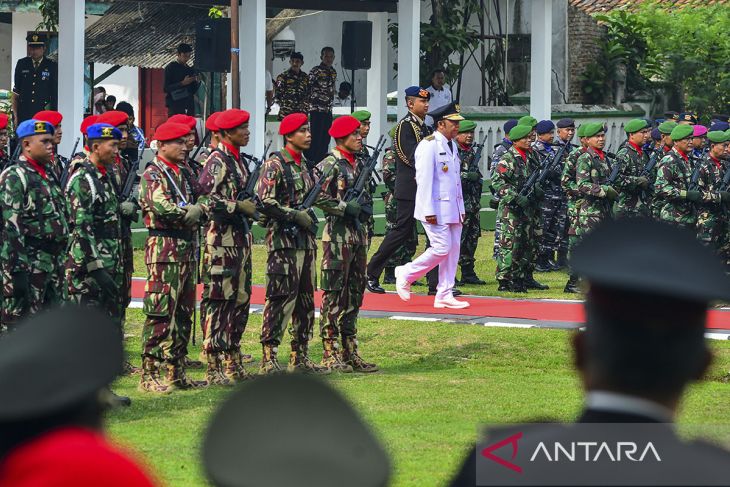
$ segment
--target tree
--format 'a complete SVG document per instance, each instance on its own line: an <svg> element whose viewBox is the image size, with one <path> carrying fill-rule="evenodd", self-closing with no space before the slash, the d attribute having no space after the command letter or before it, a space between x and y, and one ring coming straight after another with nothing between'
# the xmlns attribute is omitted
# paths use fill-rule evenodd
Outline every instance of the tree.
<svg viewBox="0 0 730 487"><path fill-rule="evenodd" d="M29 5L36 4L38 5L38 9L42 17L42 20L35 29L42 30L53 32L57 32L59 21L59 7L58 0L21 0L20 3Z"/></svg>

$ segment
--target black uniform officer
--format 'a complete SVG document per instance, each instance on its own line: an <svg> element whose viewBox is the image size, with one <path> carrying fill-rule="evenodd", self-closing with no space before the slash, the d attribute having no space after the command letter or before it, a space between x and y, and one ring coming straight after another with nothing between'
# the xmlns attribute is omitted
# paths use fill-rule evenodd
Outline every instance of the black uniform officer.
<svg viewBox="0 0 730 487"><path fill-rule="evenodd" d="M58 70L57 63L45 57L47 37L41 33L33 32L27 35L28 50L29 56L21 59L17 62L14 74L14 84L13 111L15 118L15 127L21 122L32 118L35 113L47 109L56 110L58 97Z"/></svg>

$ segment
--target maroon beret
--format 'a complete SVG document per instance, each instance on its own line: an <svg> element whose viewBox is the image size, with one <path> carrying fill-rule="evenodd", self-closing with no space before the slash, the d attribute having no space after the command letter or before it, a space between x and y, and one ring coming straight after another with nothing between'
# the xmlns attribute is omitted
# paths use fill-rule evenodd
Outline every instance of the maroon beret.
<svg viewBox="0 0 730 487"><path fill-rule="evenodd" d="M167 122L184 124L188 126L190 130L195 128L197 122L195 118L189 115L183 114L177 114L168 118Z"/></svg>
<svg viewBox="0 0 730 487"><path fill-rule="evenodd" d="M216 124L220 129L229 130L244 124L248 122L250 118L249 112L239 109L230 109L220 113L216 120Z"/></svg>
<svg viewBox="0 0 730 487"><path fill-rule="evenodd" d="M348 136L356 130L360 128L361 122L354 117L349 115L345 115L334 120L328 132L331 137L336 138L343 138Z"/></svg>
<svg viewBox="0 0 730 487"><path fill-rule="evenodd" d="M280 124L279 131L279 135L286 135L298 130L299 128L308 123L308 118L306 114L302 113L292 113L283 118Z"/></svg>
<svg viewBox="0 0 730 487"><path fill-rule="evenodd" d="M115 110L111 111L108 111L100 115L96 121L96 123L106 123L111 125L115 127L128 124L129 117L127 113L120 111Z"/></svg>
<svg viewBox="0 0 730 487"><path fill-rule="evenodd" d="M214 131L214 132L219 130L219 128L216 122L218 117L219 116L221 112L215 112L210 114L205 123L205 128L210 131Z"/></svg>
<svg viewBox="0 0 730 487"><path fill-rule="evenodd" d="M60 112L52 110L43 110L45 111L40 111L33 116L32 118L40 121L44 121L49 123L54 126L54 128L58 126L61 122L63 118L62 114Z"/></svg>
<svg viewBox="0 0 730 487"><path fill-rule="evenodd" d="M188 136L190 130L189 126L181 123L169 122L169 121L162 124L157 128L153 137L154 140L163 141L168 141L182 138Z"/></svg>
<svg viewBox="0 0 730 487"><path fill-rule="evenodd" d="M7 128L9 119L8 115L4 113L0 113L0 130L5 129Z"/></svg>
<svg viewBox="0 0 730 487"><path fill-rule="evenodd" d="M99 115L92 115L87 117L82 121L82 122L80 126L80 130L82 134L86 135L88 127L98 122Z"/></svg>

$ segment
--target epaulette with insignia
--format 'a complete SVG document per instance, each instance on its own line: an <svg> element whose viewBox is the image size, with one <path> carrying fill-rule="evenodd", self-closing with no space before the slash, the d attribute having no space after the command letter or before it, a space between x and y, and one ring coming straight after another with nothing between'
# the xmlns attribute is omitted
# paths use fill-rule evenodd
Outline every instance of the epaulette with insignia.
<svg viewBox="0 0 730 487"><path fill-rule="evenodd" d="M431 134L433 135L426 136L424 140L432 141L435 140L435 135Z"/></svg>

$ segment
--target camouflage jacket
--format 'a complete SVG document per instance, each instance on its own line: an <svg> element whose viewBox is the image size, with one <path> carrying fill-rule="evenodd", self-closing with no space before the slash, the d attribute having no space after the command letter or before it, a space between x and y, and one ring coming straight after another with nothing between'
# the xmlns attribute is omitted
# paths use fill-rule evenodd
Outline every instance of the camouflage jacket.
<svg viewBox="0 0 730 487"><path fill-rule="evenodd" d="M184 180L179 167L173 163L167 164L158 156L147 165L141 178L139 190L139 201L142 211L144 224L148 230L154 230L162 235L148 235L145 246L145 263L149 264L161 262L188 262L193 260L193 230L183 224L182 220L185 214L183 207L191 198L191 190ZM173 183L178 189L174 188Z"/></svg>
<svg viewBox="0 0 730 487"><path fill-rule="evenodd" d="M381 163L381 171L383 182L387 190L381 194L384 205L388 204L394 196L396 173L396 155L394 147L390 146L384 153L383 159Z"/></svg>
<svg viewBox="0 0 730 487"><path fill-rule="evenodd" d="M579 195L576 178L576 167L578 158L587 150L583 147L578 148L573 150L565 157L561 177L561 187L565 194L569 204L578 199Z"/></svg>
<svg viewBox="0 0 730 487"><path fill-rule="evenodd" d="M692 170L688 161L684 159L676 149L672 149L661 160L657 166L657 176L654 186L655 201L658 209L658 217L663 221L693 226L696 220L695 204L686 200L685 196L690 184Z"/></svg>
<svg viewBox="0 0 730 487"><path fill-rule="evenodd" d="M483 180L478 165L474 162L475 154L473 146L464 148L458 143L458 154L461 161L461 173L462 187L465 210L467 212L480 211L481 207L481 197ZM468 172L476 172L480 174L480 178L476 181L470 181L466 179Z"/></svg>
<svg viewBox="0 0 730 487"><path fill-rule="evenodd" d="M491 172L496 165L512 145L512 142L505 138L504 138L502 142L494 146L489 168Z"/></svg>
<svg viewBox="0 0 730 487"><path fill-rule="evenodd" d="M639 152L633 145L628 143L618 151L616 163L620 164L619 174L614 184L615 188L619 194L616 204L616 211L620 214L648 214L649 208L647 194L638 184L638 180L642 172L648 161L648 157L643 151Z"/></svg>
<svg viewBox="0 0 730 487"><path fill-rule="evenodd" d="M611 214L611 202L607 199L606 190L606 183L612 170L607 157L601 157L598 152L589 147L585 152L578 157L576 164L576 188L579 194L577 205L580 217L587 217L593 216L604 217Z"/></svg>
<svg viewBox="0 0 730 487"><path fill-rule="evenodd" d="M334 67L321 64L311 69L309 75L308 112L330 112L332 109L333 101L335 94L335 90L337 74Z"/></svg>
<svg viewBox="0 0 730 487"><path fill-rule="evenodd" d="M110 170L98 168L87 158L78 168L68 182L66 189L69 204L70 216L69 221L71 232L69 244L69 259L66 266L75 274L82 274L99 269L106 269L115 274L120 261L120 242L121 228L116 184L111 179Z"/></svg>
<svg viewBox="0 0 730 487"><path fill-rule="evenodd" d="M275 100L280 106L278 117L281 119L288 114L300 112L307 113L307 99L309 91L309 75L305 72L301 70L297 73L289 69L278 76L275 82Z"/></svg>
<svg viewBox="0 0 730 487"><path fill-rule="evenodd" d="M562 190L560 182L562 172L559 165L558 167L548 173L541 185L546 194L546 198L558 199L562 198ZM549 159L556 156L559 149L559 147L550 145L538 140L532 144L532 151L540 162L541 166ZM562 156L564 161L564 156Z"/></svg>
<svg viewBox="0 0 730 487"><path fill-rule="evenodd" d="M356 164L351 164L342 154L338 148L334 148L315 168L315 173L318 178L324 178L322 185L322 194L316 205L326 213L326 222L323 230L322 241L344 243L356 245L366 245L367 241L366 229L364 225L359 225L352 219L345 216L344 212L346 204L344 198L348 188L353 186L358 175Z"/></svg>
<svg viewBox="0 0 730 487"><path fill-rule="evenodd" d="M261 175L256 186L256 193L262 206L261 212L270 218L267 226L266 243L269 251L291 248L298 249L316 249L315 235L303 229L298 229L299 237L293 237L282 229L288 226L296 225L293 221L296 208L301 205L314 186L314 181L307 169L307 163L303 155L300 165L296 163L288 151L284 149L273 154L262 166Z"/></svg>
<svg viewBox="0 0 730 487"><path fill-rule="evenodd" d="M199 179L201 194L199 202L210 210L210 220L207 226L205 241L207 245L229 247L238 247L247 246L252 243L249 228L249 223L241 213L236 212L237 197L245 188L249 174L245 159L241 155L237 159L228 147L221 143L206 161Z"/></svg>
<svg viewBox="0 0 730 487"><path fill-rule="evenodd" d="M500 199L500 212L503 206L511 205L513 210L520 208L512 204L529 177L529 163L525 158L529 159L529 156L523 157L515 147L511 146L496 164L493 169L492 176L492 186L495 192L496 197Z"/></svg>
<svg viewBox="0 0 730 487"><path fill-rule="evenodd" d="M59 183L51 174L49 169L43 174L23 156L0 174L0 205L2 209L3 225L0 257L5 272L10 273L35 269L45 272L55 272L60 261L57 257L66 251L69 231L67 205Z"/></svg>
<svg viewBox="0 0 730 487"><path fill-rule="evenodd" d="M697 219L698 223L703 222L719 220L725 212L720 204L721 200L720 187L722 183L723 168L722 162L713 158L708 152L701 161L701 167L698 181L699 189L702 194L702 200L697 206Z"/></svg>

